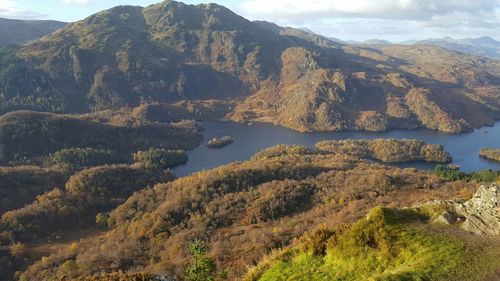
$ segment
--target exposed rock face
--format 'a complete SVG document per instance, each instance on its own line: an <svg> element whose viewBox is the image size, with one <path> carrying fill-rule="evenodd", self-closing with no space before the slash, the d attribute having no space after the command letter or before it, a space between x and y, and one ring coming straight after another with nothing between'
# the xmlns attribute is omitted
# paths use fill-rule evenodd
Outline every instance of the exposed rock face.
<svg viewBox="0 0 500 281"><path fill-rule="evenodd" d="M426 203L425 205L433 207L444 208L445 210L442 214L435 219L433 222L449 224L457 224L463 229L481 235L500 235L500 188L496 183L488 187L482 185L472 198L466 201L461 200L441 201L437 201Z"/></svg>

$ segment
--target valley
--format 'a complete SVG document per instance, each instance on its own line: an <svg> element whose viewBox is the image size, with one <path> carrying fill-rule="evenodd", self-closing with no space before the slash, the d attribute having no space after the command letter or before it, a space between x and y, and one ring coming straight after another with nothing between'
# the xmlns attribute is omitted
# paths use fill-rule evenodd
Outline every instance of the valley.
<svg viewBox="0 0 500 281"><path fill-rule="evenodd" d="M500 279L500 67L494 39L488 37L466 40L448 39L396 44L381 40L350 43L320 35L305 28L284 27L264 20L251 21L218 4L188 4L167 0L146 7L123 5L103 10L73 22L17 20L0 20L0 281L157 281L394 280L491 281ZM63 2L60 7L84 9L98 4ZM0 14L10 11L0 2Z"/></svg>

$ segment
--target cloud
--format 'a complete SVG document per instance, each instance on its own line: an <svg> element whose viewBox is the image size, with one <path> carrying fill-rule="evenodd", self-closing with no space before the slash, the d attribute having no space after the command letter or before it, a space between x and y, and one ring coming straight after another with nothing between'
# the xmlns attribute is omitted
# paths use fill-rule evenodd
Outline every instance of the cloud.
<svg viewBox="0 0 500 281"><path fill-rule="evenodd" d="M444 15L456 12L478 15L489 14L496 17L495 8L500 8L500 0L387 0L314 0L308 1L286 0L246 0L241 5L242 10L249 15L271 15L269 16L309 19L321 17L329 17L334 16L391 19L420 20L428 20L437 15Z"/></svg>
<svg viewBox="0 0 500 281"><path fill-rule="evenodd" d="M254 19L264 19L287 25L298 26L316 24L323 20L322 26L330 21L331 27L339 28L346 27L341 23L350 24L351 32L362 30L366 31L370 30L378 34L384 33L383 30L375 30L375 28L390 28L384 32L391 35L391 29L399 30L403 27L407 27L409 32L419 29L432 29L432 32L445 32L447 28L469 33L490 31L491 35L500 35L500 0L312 0L308 1L294 0L244 0L239 7L239 12L245 16ZM363 25L359 27L353 20L355 19Z"/></svg>
<svg viewBox="0 0 500 281"><path fill-rule="evenodd" d="M62 1L66 4L71 4L86 5L90 3L90 0L64 0Z"/></svg>
<svg viewBox="0 0 500 281"><path fill-rule="evenodd" d="M27 20L32 19L37 19L46 18L46 15L45 15L35 12L23 9L22 9L12 1L10 0L0 0L0 17L19 19L23 19Z"/></svg>

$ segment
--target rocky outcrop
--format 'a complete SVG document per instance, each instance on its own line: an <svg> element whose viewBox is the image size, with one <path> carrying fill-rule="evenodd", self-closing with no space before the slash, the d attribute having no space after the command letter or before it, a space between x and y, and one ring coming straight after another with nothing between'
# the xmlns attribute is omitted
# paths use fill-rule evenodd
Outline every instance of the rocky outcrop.
<svg viewBox="0 0 500 281"><path fill-rule="evenodd" d="M441 214L434 219L434 223L442 223L452 225L457 225L464 230L481 235L500 235L500 188L498 184L494 184L488 187L482 185L472 198L468 200L434 201L422 205L425 207L430 207L434 209L440 209L444 210Z"/></svg>

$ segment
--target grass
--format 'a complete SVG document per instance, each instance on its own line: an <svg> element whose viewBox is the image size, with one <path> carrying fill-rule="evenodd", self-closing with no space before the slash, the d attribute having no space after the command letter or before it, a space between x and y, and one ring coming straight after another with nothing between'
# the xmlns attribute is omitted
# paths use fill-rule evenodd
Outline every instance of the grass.
<svg viewBox="0 0 500 281"><path fill-rule="evenodd" d="M500 267L500 262L497 257L493 257L462 237L433 231L427 227L423 227L426 217L411 210L402 210L398 211L379 207L372 210L366 218L362 219L344 231L338 232L325 240L327 251L323 254L319 254L307 247L300 247L290 250L288 255L280 255L273 261L267 262L265 271L261 268L260 273L246 280L274 281L285 280L303 281L337 280L479 280Z"/></svg>

